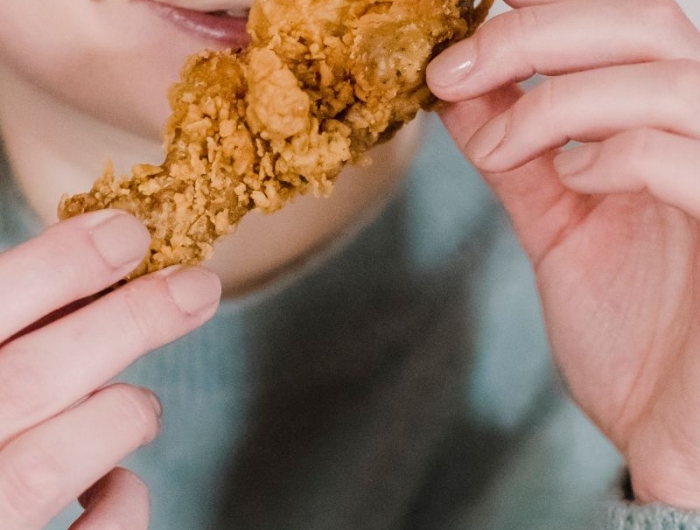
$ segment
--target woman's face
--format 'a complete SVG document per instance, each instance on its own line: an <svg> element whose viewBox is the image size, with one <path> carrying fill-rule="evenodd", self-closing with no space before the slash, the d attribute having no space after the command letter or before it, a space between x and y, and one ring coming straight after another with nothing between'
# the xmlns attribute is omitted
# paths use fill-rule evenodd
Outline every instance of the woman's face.
<svg viewBox="0 0 700 530"><path fill-rule="evenodd" d="M35 85L73 106L114 125L153 138L159 138L163 123L169 112L165 96L168 86L176 79L186 56L204 48L240 47L248 41L244 30L249 0L24 0L0 2L0 62L16 71Z"/></svg>

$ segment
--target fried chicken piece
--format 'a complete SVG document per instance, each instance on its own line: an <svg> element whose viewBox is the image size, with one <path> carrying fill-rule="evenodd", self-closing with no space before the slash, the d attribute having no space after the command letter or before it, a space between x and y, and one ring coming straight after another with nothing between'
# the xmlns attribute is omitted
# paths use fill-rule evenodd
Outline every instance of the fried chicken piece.
<svg viewBox="0 0 700 530"><path fill-rule="evenodd" d="M477 7L472 0L255 0L248 23L252 44L244 51L203 52L187 61L181 81L170 89L169 98L173 113L167 124L164 145L167 157L161 166L143 164L133 167L131 178L117 179L110 164L89 193L63 198L59 207L60 219L104 208L121 208L143 220L153 236L149 254L131 278L175 264L195 264L212 255L214 240L230 232L248 211L274 212L297 194L310 192L323 197L331 191L333 180L346 164L358 160L371 146L387 140L421 108L428 108L436 102L425 84L425 69L429 60L449 44L470 34L485 17L492 0L482 0Z"/></svg>

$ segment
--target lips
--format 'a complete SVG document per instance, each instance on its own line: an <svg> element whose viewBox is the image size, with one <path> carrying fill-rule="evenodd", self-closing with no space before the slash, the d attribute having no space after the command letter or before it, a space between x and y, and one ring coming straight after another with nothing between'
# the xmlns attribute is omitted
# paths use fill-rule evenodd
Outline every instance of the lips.
<svg viewBox="0 0 700 530"><path fill-rule="evenodd" d="M251 38L245 31L249 9L230 1L218 0L199 0L196 4L196 8L189 5L196 2L179 0L142 0L163 19L188 33L210 41L221 43L228 47L237 48L246 46Z"/></svg>
<svg viewBox="0 0 700 530"><path fill-rule="evenodd" d="M163 4L178 8L195 11L211 13L218 12L230 13L234 16L244 16L249 10L249 5L239 0L152 0Z"/></svg>

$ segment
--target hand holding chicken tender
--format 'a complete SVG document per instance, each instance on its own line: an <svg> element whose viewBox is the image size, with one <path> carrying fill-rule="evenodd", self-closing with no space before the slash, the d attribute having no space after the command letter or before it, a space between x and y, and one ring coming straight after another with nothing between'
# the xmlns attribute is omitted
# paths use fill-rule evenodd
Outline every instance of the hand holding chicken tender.
<svg viewBox="0 0 700 530"><path fill-rule="evenodd" d="M322 197L330 192L333 180L347 163L357 161L372 146L388 139L404 124L412 119L420 108L429 108L435 101L425 84L426 64L447 45L468 35L484 18L493 0L484 0L477 6L470 0L271 0L254 2L247 27L253 41L247 51L204 52L190 59L179 82L169 92L173 114L167 124L165 142L166 158L162 166L136 165L131 178L117 179L110 165L89 193L63 199L58 211L61 219L103 208L121 208L142 219L153 236L149 255L132 277L179 263L192 265L212 255L214 240L230 232L248 211L274 212L297 194L311 192Z"/></svg>

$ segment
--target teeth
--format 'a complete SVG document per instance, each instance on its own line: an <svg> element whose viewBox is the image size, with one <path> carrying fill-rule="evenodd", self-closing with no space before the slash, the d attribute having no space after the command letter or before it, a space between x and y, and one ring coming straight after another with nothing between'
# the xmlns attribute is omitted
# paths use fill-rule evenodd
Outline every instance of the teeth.
<svg viewBox="0 0 700 530"><path fill-rule="evenodd" d="M215 15L221 17L243 18L248 16L249 12L249 9L243 8L238 9L218 10L212 11L208 11L209 14Z"/></svg>
<svg viewBox="0 0 700 530"><path fill-rule="evenodd" d="M236 10L222 10L210 11L207 13L220 17L243 18L247 18L249 11L248 9L238 9Z"/></svg>
<svg viewBox="0 0 700 530"><path fill-rule="evenodd" d="M167 5L204 12L216 13L224 16L239 17L248 15L250 2L246 2L229 0L156 0L156 1ZM230 7L233 3L234 7Z"/></svg>
<svg viewBox="0 0 700 530"><path fill-rule="evenodd" d="M249 11L249 9L245 8L240 8L236 9L229 9L224 12L226 16L235 17L243 17L248 15Z"/></svg>

